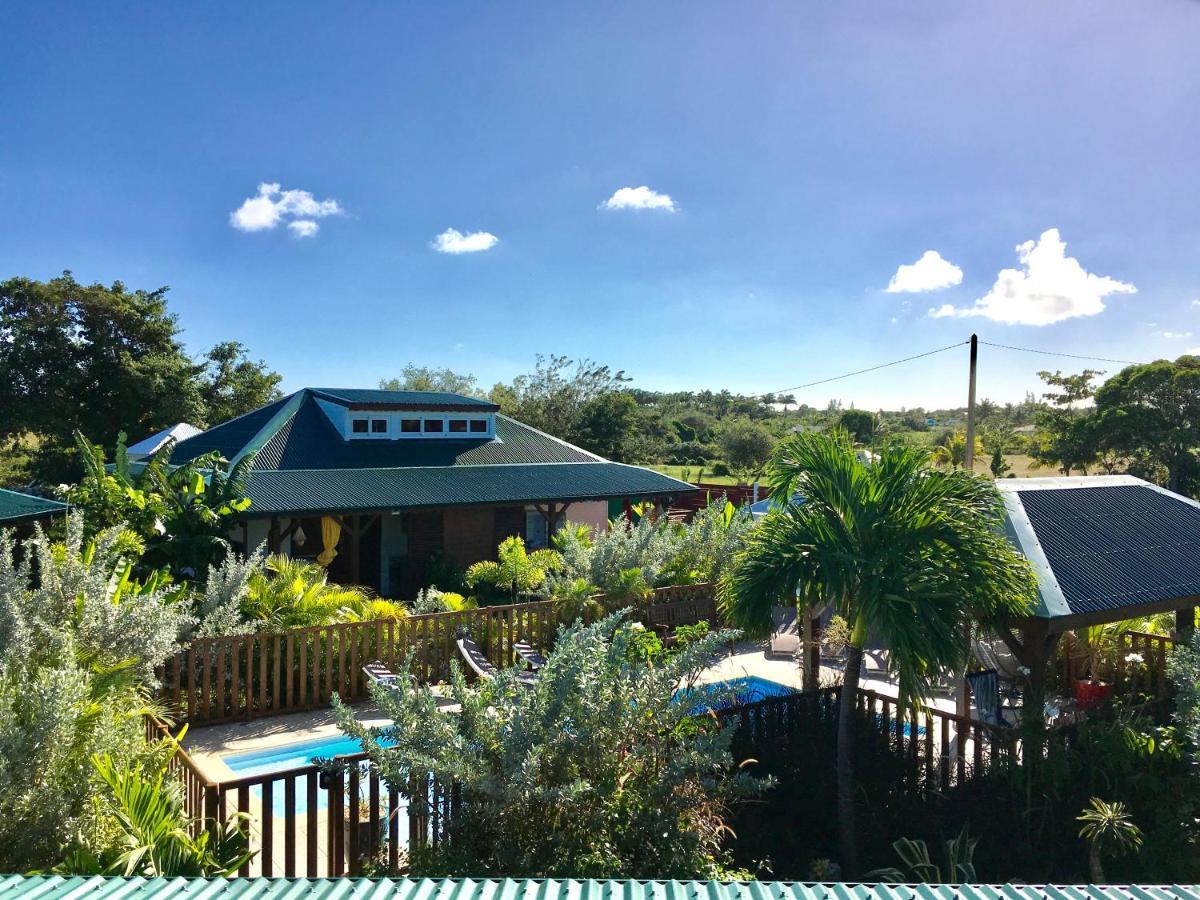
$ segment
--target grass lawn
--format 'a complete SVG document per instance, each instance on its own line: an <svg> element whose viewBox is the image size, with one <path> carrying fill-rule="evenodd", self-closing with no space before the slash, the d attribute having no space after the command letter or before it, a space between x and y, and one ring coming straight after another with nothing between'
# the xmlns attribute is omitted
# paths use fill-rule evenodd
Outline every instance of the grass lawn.
<svg viewBox="0 0 1200 900"><path fill-rule="evenodd" d="M646 467L673 477L693 483L701 482L715 484L734 485L740 483L737 478L730 476L713 476L710 466L688 465L651 464Z"/></svg>

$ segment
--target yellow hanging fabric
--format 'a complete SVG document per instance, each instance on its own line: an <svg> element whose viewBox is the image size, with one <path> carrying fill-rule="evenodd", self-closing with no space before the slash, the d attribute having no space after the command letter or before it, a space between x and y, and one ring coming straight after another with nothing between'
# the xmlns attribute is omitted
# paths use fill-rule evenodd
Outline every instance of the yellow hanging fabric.
<svg viewBox="0 0 1200 900"><path fill-rule="evenodd" d="M321 521L321 530L323 545L323 552L316 557L316 563L327 568L337 555L336 548L340 538L341 526L338 520L328 516L324 516Z"/></svg>

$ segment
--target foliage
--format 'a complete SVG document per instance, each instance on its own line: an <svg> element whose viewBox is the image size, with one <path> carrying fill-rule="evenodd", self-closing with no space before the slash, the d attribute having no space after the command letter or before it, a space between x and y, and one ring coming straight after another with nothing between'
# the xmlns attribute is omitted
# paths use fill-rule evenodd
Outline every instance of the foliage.
<svg viewBox="0 0 1200 900"><path fill-rule="evenodd" d="M1002 449L998 446L993 449L989 464L989 469L993 477L998 479L1002 477L1011 470L1011 466L1007 462L1004 457Z"/></svg>
<svg viewBox="0 0 1200 900"><path fill-rule="evenodd" d="M852 752L856 723L854 701L867 634L877 634L889 648L888 669L898 677L902 703L928 696L943 671L963 671L970 652L964 626L977 620L1025 612L1035 593L1030 568L1002 535L1002 503L992 483L964 472L930 470L925 452L897 445L885 446L873 463L859 459L844 431L829 434L798 434L783 440L770 466L769 483L777 506L758 522L721 585L720 606L731 624L762 634L770 628L772 607L795 600L813 607L831 602L851 628L839 727L839 824L843 868L852 875L857 867ZM788 502L799 493L803 503Z"/></svg>
<svg viewBox="0 0 1200 900"><path fill-rule="evenodd" d="M579 619L593 619L603 614L604 608L597 596L600 592L599 588L583 577L566 580L556 580L551 587L551 595L557 605L557 617L559 621L569 622Z"/></svg>
<svg viewBox="0 0 1200 900"><path fill-rule="evenodd" d="M838 420L838 425L850 435L856 444L865 445L873 444L879 435L882 428L882 422L876 415L866 410L850 409L842 413Z"/></svg>
<svg viewBox="0 0 1200 900"><path fill-rule="evenodd" d="M1174 720L1193 755L1200 749L1200 632L1196 632L1188 642L1179 644L1168 658L1168 674L1174 688ZM1195 755L1194 760L1200 764L1200 755Z"/></svg>
<svg viewBox="0 0 1200 900"><path fill-rule="evenodd" d="M944 866L940 868L932 862L926 841L901 838L894 842L893 847L903 867L891 867L866 873L865 879L898 884L928 883L967 884L978 882L973 859L979 838L970 838L965 824L956 837L944 843Z"/></svg>
<svg viewBox="0 0 1200 900"><path fill-rule="evenodd" d="M501 412L537 429L570 441L580 442L580 415L593 400L618 390L629 380L622 371L614 371L585 358L577 361L561 355L544 356L538 353L534 372L516 377L509 385L497 384L490 393L491 400L501 406Z"/></svg>
<svg viewBox="0 0 1200 900"><path fill-rule="evenodd" d="M249 813L238 813L222 823L211 821L194 837L189 830L191 823L184 809L180 785L169 777L166 758L151 773L128 763L119 764L108 754L93 754L90 761L108 790L101 800L103 812L120 827L118 839L98 853L84 843L74 846L55 870L60 875L103 875L157 877L208 877L231 876L255 854L249 850Z"/></svg>
<svg viewBox="0 0 1200 900"><path fill-rule="evenodd" d="M558 552L551 549L538 549L529 554L521 537L513 536L504 540L498 547L498 559L478 562L468 568L466 576L467 585L477 591L484 606L504 602L516 603L522 594L530 594L539 589L546 580L548 574L558 569L562 561Z"/></svg>
<svg viewBox="0 0 1200 900"><path fill-rule="evenodd" d="M259 629L270 632L327 624L332 622L362 620L374 601L362 588L328 583L327 569L314 562L292 558L280 553L268 556L263 567L253 572L249 579L245 596L241 603L242 617L260 624Z"/></svg>
<svg viewBox="0 0 1200 900"><path fill-rule="evenodd" d="M404 785L414 773L431 773L444 783L461 784L462 804L449 823L450 835L439 847L414 854L410 871L419 876L447 875L597 878L704 878L717 873L728 805L763 786L737 770L729 750L734 730L690 718L685 704L672 701L679 683L693 678L728 634L713 635L649 666L630 657L631 632L613 615L591 626L575 625L561 630L555 649L532 688L522 688L513 669L469 687L455 666L449 696L462 707L460 715L440 715L436 695L413 679L404 691L374 691L389 726L365 729L348 708L336 703L340 728L360 742L386 781Z"/></svg>
<svg viewBox="0 0 1200 900"><path fill-rule="evenodd" d="M1085 370L1077 375L1064 375L1060 372L1038 372L1039 376L1050 386L1058 389L1042 395L1053 405L1037 413L1038 437L1030 451L1035 461L1042 465L1050 465L1066 476L1077 469L1086 474L1088 467L1096 463L1099 453L1094 415L1075 406L1090 399L1095 392L1091 382L1103 372Z"/></svg>
<svg viewBox="0 0 1200 900"><path fill-rule="evenodd" d="M748 482L757 480L761 476L775 446L775 438L765 426L750 419L737 419L731 421L720 430L718 438L720 448L724 461L731 472Z"/></svg>
<svg viewBox="0 0 1200 900"><path fill-rule="evenodd" d="M608 530L594 534L586 527L568 525L555 535L554 545L562 557L562 568L550 578L551 592L561 592L561 586L580 579L611 596L635 599L637 582L644 582L647 587L715 581L745 539L753 524L750 514L720 498L695 514L690 524L673 523L662 517L641 516L635 524L613 519Z"/></svg>
<svg viewBox="0 0 1200 900"><path fill-rule="evenodd" d="M1106 853L1119 855L1126 852L1135 851L1142 845L1143 837L1141 830L1132 822L1125 804L1121 802L1108 803L1094 796L1078 818L1082 825L1078 834L1089 842L1089 857L1090 873L1094 883L1103 884L1107 882L1101 864L1101 854Z"/></svg>
<svg viewBox="0 0 1200 900"><path fill-rule="evenodd" d="M202 424L212 426L244 414L279 399L282 395L278 387L282 379L281 375L269 369L263 360L255 362L248 358L246 346L237 341L225 341L216 345L204 355L198 377L200 397L205 409Z"/></svg>
<svg viewBox="0 0 1200 900"><path fill-rule="evenodd" d="M1195 455L1200 443L1200 357L1185 355L1174 361L1160 360L1146 364L1128 366L1110 378L1095 394L1095 415L1103 444L1128 457L1144 457L1165 471L1165 486L1172 490L1194 491L1200 484L1200 468Z"/></svg>
<svg viewBox="0 0 1200 900"><path fill-rule="evenodd" d="M630 394L623 391L608 391L590 399L581 407L572 426L572 437L579 445L592 452L614 461L621 462L632 461L637 445L631 440L637 431L636 424L639 414L638 406Z"/></svg>
<svg viewBox="0 0 1200 900"><path fill-rule="evenodd" d="M198 624L192 637L209 637L253 633L259 624L243 617L242 606L250 590L251 580L261 572L265 554L265 545L259 547L248 557L244 558L235 553L228 554L219 566L210 566L203 588L203 593L194 592L193 611Z"/></svg>
<svg viewBox="0 0 1200 900"><path fill-rule="evenodd" d="M31 473L52 485L76 477L79 464L72 451L76 430L95 443L111 447L122 429L141 436L148 435L185 420L201 426L212 422L204 394L214 386L213 359L198 365L191 360L179 340L176 318L167 308L166 287L153 291L127 289L122 283L82 285L66 272L46 282L20 277L0 282L0 381L0 443L29 434L37 437ZM223 381L215 394L233 408L244 405L239 392L261 382L239 363L233 367L241 375ZM275 377L259 364L243 363L265 379ZM212 352L219 358L228 355L228 345L221 345Z"/></svg>
<svg viewBox="0 0 1200 900"><path fill-rule="evenodd" d="M55 863L70 840L82 835L91 847L105 842L113 825L97 804L104 783L88 762L89 754L102 752L137 765L155 753L146 746L142 718L154 666L174 650L176 636L190 621L174 590L154 580L143 584L131 578L132 561L141 548L135 537L120 528L107 529L85 543L79 516L68 517L65 544L53 545L39 529L21 546L20 563L15 562L12 531L0 532L0 871L19 871Z"/></svg>
<svg viewBox="0 0 1200 900"><path fill-rule="evenodd" d="M81 434L75 435L85 473L80 483L65 490L63 498L82 511L91 531L122 524L134 529L146 546L138 564L141 575L160 567L168 568L174 575L191 580L201 576L229 550L228 531L251 503L244 495L244 482L253 458L248 455L231 468L215 451L174 467L168 463L175 443L169 440L136 474L126 452L123 433L118 437L112 470L107 469L104 451Z"/></svg>
<svg viewBox="0 0 1200 900"><path fill-rule="evenodd" d="M947 465L955 469L965 468L967 443L965 431L957 431L944 436L940 443L933 448L933 460L940 465ZM978 459L983 456L984 450L981 438L976 436L974 440L974 458Z"/></svg>
<svg viewBox="0 0 1200 900"><path fill-rule="evenodd" d="M413 615L417 615L447 612L457 612L477 608L477 602L472 598L468 598L459 593L443 591L434 586L419 590L408 611Z"/></svg>
<svg viewBox="0 0 1200 900"><path fill-rule="evenodd" d="M458 373L448 368L439 369L415 365L410 362L403 368L401 378L381 379L378 386L381 390L402 391L430 391L455 393L471 397L478 397L482 395L475 375Z"/></svg>

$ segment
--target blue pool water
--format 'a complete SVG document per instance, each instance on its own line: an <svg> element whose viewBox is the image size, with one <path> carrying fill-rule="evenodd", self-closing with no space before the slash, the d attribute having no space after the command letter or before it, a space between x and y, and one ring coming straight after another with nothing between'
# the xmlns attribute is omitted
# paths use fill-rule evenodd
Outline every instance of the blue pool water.
<svg viewBox="0 0 1200 900"><path fill-rule="evenodd" d="M341 734L275 746L264 750L225 754L221 759L238 778L296 769L313 764L315 759L360 753L362 748L357 741ZM794 689L782 684L754 676L748 676L727 681L701 685L689 690L678 691L676 700L699 700L688 712L698 715L706 712L796 693ZM283 815L285 802L283 784L277 782L273 790L273 809L276 814ZM307 784L301 780L297 785L296 812L301 813L307 810ZM327 804L327 793L321 789L318 793L318 809L324 809ZM261 788L256 787L251 790L256 797L261 797Z"/></svg>

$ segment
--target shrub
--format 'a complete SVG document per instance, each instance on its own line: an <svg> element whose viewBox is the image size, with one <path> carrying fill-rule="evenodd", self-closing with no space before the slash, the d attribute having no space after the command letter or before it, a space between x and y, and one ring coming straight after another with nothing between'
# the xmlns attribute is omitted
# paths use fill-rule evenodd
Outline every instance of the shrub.
<svg viewBox="0 0 1200 900"><path fill-rule="evenodd" d="M498 560L477 562L468 568L466 576L467 584L477 592L479 600L485 605L518 602L522 594L530 594L542 587L549 573L561 567L561 557L555 550L541 549L528 553L521 537L512 536L503 541L498 547Z"/></svg>
<svg viewBox="0 0 1200 900"><path fill-rule="evenodd" d="M597 878L703 878L718 875L728 805L763 786L737 770L730 748L733 728L720 729L688 716L687 704L673 702L677 687L704 667L727 633L696 641L677 654L647 665L631 652L634 631L620 626L616 614L589 626L577 624L561 630L555 649L531 689L520 686L514 669L468 687L458 666L453 668L449 695L462 707L459 715L442 714L430 688L412 683L400 691L375 691L375 698L391 725L365 729L348 708L335 701L340 728L360 742L385 780L405 785L414 773L431 773L443 782L460 784L461 804L449 823L449 838L437 847L413 854L410 871L417 876L447 875Z"/></svg>

